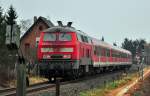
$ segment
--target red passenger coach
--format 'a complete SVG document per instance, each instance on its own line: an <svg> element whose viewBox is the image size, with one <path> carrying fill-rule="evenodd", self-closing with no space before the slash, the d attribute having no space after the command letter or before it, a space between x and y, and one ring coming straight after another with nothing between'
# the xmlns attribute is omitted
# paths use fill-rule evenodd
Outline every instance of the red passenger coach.
<svg viewBox="0 0 150 96"><path fill-rule="evenodd" d="M91 73L95 73L100 72L103 70L110 69L110 70L118 68L127 68L131 66L131 52L128 51L124 49L113 46L107 43L100 40L95 39L80 31L72 27L70 23L69 22L67 26L63 26L59 21L60 26L56 26L48 29L42 32L41 31L40 39L38 47L38 58L40 69L40 74L45 76L49 78L60 76L63 77L69 76L70 77L77 78L82 75L85 75Z"/></svg>

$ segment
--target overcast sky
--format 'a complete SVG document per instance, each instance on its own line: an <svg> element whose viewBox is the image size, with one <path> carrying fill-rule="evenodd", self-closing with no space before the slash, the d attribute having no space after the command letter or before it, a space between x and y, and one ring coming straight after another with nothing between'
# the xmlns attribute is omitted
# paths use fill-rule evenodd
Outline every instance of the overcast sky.
<svg viewBox="0 0 150 96"><path fill-rule="evenodd" d="M11 4L14 6L18 14L18 20L25 19L31 19L35 16L42 16L50 18L55 25L58 20L62 20L65 23L69 21L73 21L73 26L85 32L91 36L96 38L101 39L102 36L104 36L105 41L111 43L116 42L120 45L124 38L127 37L131 39L136 39L143 38L147 40L149 43L150 39L150 0L0 0L0 4L5 11L6 11Z"/></svg>

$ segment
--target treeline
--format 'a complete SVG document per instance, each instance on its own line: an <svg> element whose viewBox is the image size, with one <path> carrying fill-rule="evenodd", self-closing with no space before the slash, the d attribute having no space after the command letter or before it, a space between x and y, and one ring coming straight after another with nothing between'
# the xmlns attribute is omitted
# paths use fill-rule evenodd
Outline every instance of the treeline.
<svg viewBox="0 0 150 96"><path fill-rule="evenodd" d="M126 38L125 38L123 43L122 44L122 48L129 50L132 54L132 58L134 59L136 55L136 53L141 54L143 49L144 44L146 44L146 41L143 39L139 39L133 40Z"/></svg>

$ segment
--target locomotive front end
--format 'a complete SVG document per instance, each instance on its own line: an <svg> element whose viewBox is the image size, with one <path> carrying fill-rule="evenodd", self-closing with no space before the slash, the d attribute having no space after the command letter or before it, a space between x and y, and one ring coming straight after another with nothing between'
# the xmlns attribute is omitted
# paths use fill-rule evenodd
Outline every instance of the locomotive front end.
<svg viewBox="0 0 150 96"><path fill-rule="evenodd" d="M72 69L77 69L79 64L78 60L76 43L76 36L74 31L67 28L59 27L53 27L55 28L51 28L41 33L41 35L38 47L38 58L40 71L41 75L45 75L44 76L49 78L59 76L63 77L67 74L72 74L70 73Z"/></svg>

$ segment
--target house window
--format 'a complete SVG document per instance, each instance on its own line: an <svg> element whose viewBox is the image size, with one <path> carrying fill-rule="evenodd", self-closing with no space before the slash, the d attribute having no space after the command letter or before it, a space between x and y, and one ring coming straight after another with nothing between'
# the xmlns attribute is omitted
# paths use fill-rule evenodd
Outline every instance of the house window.
<svg viewBox="0 0 150 96"><path fill-rule="evenodd" d="M39 39L41 38L37 37L36 38L36 47L38 47Z"/></svg>

